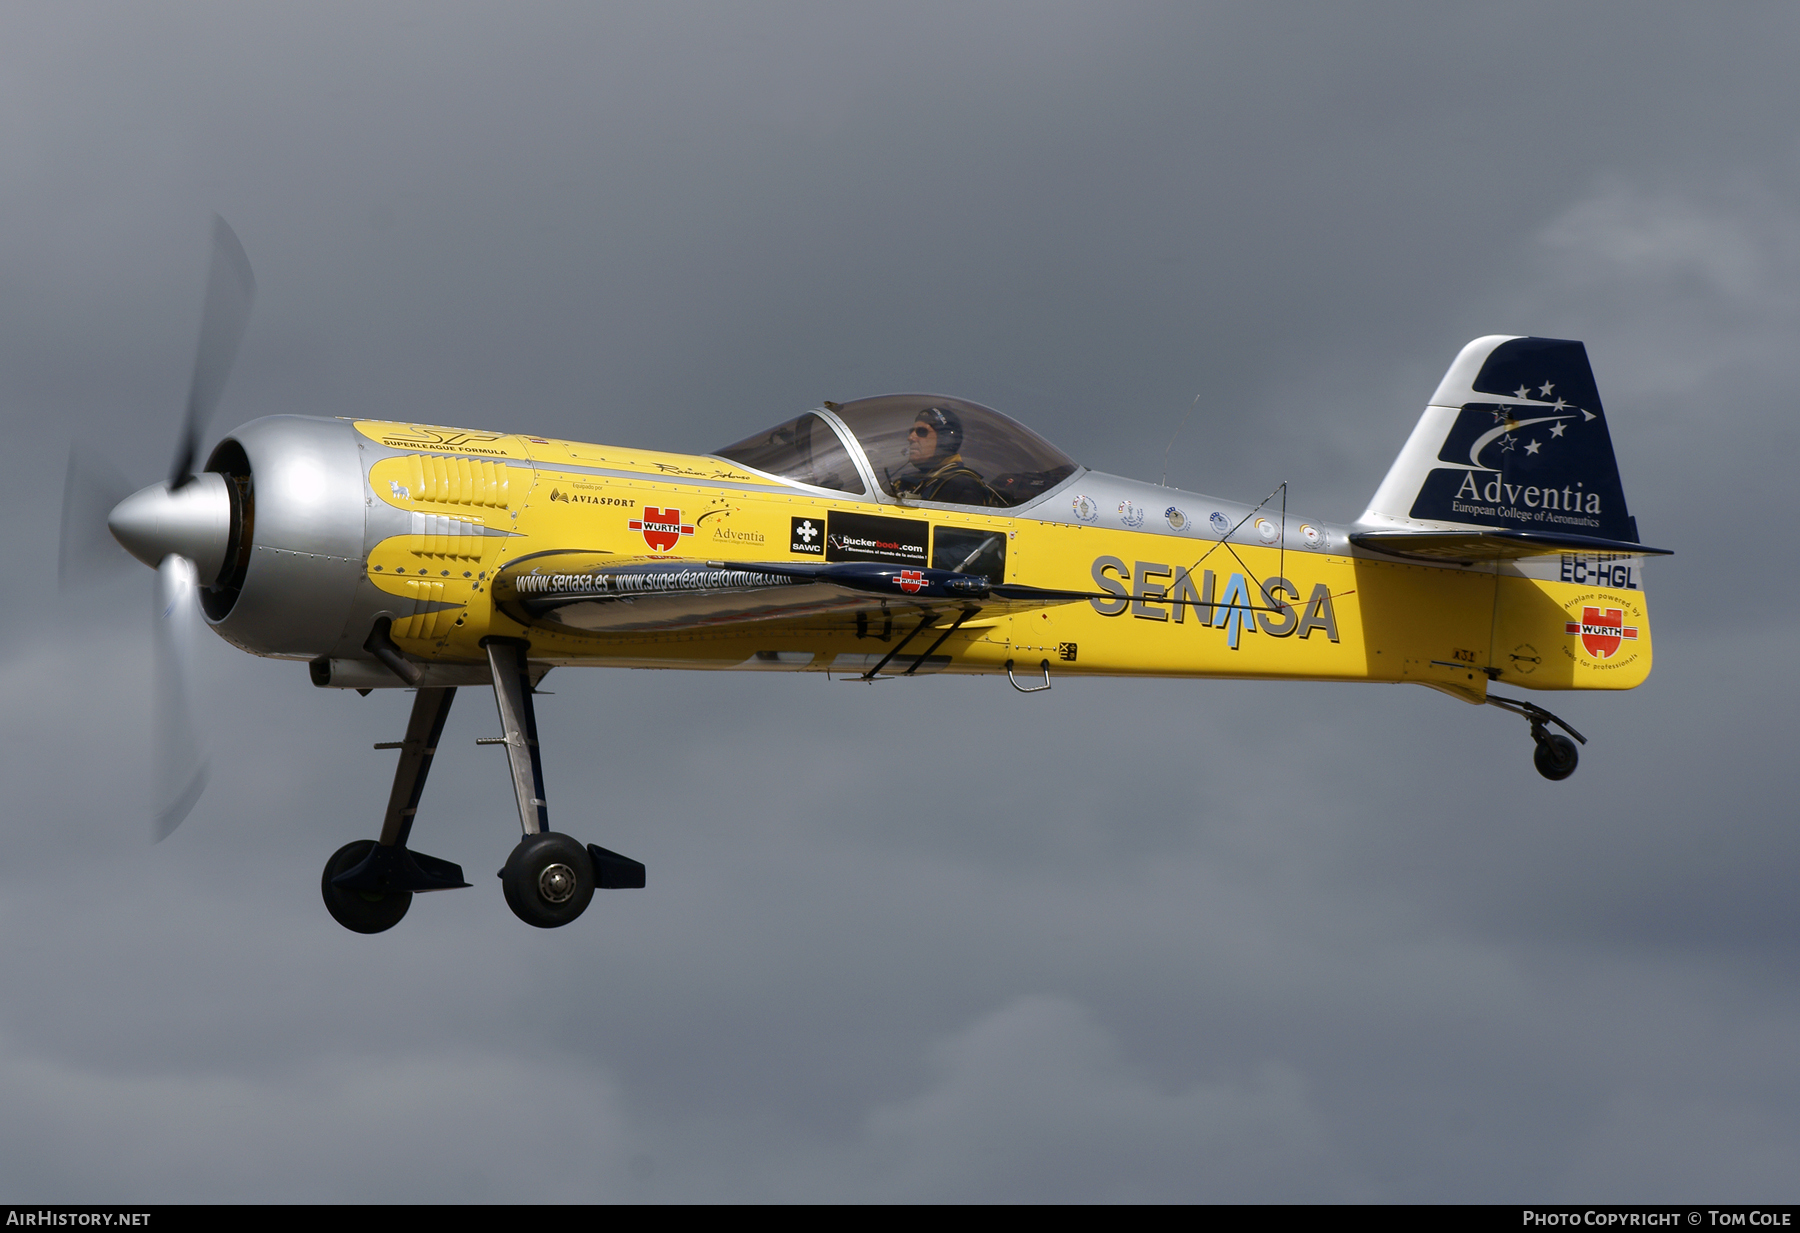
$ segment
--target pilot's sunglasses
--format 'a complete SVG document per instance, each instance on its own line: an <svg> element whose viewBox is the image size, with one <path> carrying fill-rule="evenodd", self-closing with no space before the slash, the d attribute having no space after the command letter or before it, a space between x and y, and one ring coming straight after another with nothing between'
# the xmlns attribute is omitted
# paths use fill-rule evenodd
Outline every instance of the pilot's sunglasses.
<svg viewBox="0 0 1800 1233"><path fill-rule="evenodd" d="M935 429L927 425L923 425L915 424L908 433L909 437L914 436L922 437L934 433Z"/></svg>

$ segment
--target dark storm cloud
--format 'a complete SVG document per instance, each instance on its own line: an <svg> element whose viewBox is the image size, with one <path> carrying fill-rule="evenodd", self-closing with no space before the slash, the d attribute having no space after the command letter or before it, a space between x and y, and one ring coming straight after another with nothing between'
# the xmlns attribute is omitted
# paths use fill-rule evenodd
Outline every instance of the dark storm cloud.
<svg viewBox="0 0 1800 1233"><path fill-rule="evenodd" d="M1434 7L453 7L9 9L0 33L0 391L8 416L14 601L6 611L0 1028L0 1183L41 1199L1792 1199L1800 1159L1791 760L1787 756L1791 359L1800 283L1790 12L1540 6L1447 17ZM1252 500L1286 477L1296 509L1340 522L1357 516L1459 346L1488 331L1585 338L1645 540L1680 550L1650 573L1661 662L1644 689L1560 706L1593 739L1573 780L1539 781L1520 724L1422 690L1078 680L1026 699L987 679L858 685L776 676L557 672L540 707L554 820L648 862L647 890L603 897L577 927L544 935L510 919L490 878L513 839L490 699L464 690L423 806L418 846L464 864L475 890L423 898L393 934L355 938L328 920L314 886L326 855L377 825L405 700L312 690L301 666L202 648L212 789L171 841L146 847L148 573L52 602L63 448L82 435L144 483L166 469L192 353L209 211L229 217L256 265L260 301L213 435L264 413L371 414L705 450L823 399L927 388L992 402L1095 467L1155 479L1169 438L1172 483Z"/></svg>

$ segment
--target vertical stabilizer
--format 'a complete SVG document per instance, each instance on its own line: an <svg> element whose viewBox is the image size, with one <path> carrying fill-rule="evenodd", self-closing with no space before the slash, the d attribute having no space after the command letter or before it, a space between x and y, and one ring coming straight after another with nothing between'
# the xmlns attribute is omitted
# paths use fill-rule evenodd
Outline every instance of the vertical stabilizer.
<svg viewBox="0 0 1800 1233"><path fill-rule="evenodd" d="M1577 341L1493 335L1469 342L1452 364L1406 444L1356 526L1363 531L1449 531L1528 532L1639 544L1636 525L1626 506L1607 423L1583 344Z"/></svg>

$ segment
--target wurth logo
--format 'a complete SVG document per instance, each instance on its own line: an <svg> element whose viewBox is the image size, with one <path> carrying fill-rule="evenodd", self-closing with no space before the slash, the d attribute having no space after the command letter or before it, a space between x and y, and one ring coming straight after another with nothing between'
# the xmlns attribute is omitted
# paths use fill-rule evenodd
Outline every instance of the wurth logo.
<svg viewBox="0 0 1800 1233"><path fill-rule="evenodd" d="M682 537L693 533L695 527L681 522L681 515L679 509L663 509L645 506L643 518L629 520L628 527L633 530L641 531L647 544L656 551L669 551L677 545Z"/></svg>
<svg viewBox="0 0 1800 1233"><path fill-rule="evenodd" d="M904 591L909 594L917 592L924 588L927 584L922 572L918 570L902 570L894 580L896 584Z"/></svg>
<svg viewBox="0 0 1800 1233"><path fill-rule="evenodd" d="M1580 636L1583 648L1593 657L1602 660L1610 659L1616 654L1624 641L1636 641L1639 634L1638 627L1624 625L1622 609L1616 608L1603 609L1584 605L1582 620L1565 622L1565 634Z"/></svg>

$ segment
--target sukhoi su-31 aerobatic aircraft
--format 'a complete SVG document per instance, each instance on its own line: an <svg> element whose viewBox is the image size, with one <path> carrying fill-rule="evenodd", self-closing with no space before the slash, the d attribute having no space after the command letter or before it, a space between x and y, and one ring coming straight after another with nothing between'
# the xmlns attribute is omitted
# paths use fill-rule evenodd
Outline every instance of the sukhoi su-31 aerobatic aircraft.
<svg viewBox="0 0 1800 1233"><path fill-rule="evenodd" d="M1652 664L1642 547L1624 498L1604 415L1582 343L1532 337L1484 336L1458 354L1362 517L1343 527L1287 512L1285 493L1251 506L1090 471L1020 424L982 405L935 395L893 395L822 405L703 457L432 425L282 415L256 420L220 440L196 472L202 438L246 325L254 285L242 247L219 220L191 397L170 477L126 496L102 466L72 453L62 529L64 577L93 560L107 533L157 573L159 838L192 808L204 776L186 700L185 640L201 621L243 651L306 662L314 687L416 692L380 836L347 844L326 864L321 887L330 913L350 930L377 933L398 923L416 892L466 886L460 866L409 847L417 807L457 689L492 687L524 834L500 874L509 907L531 925L557 927L580 916L596 888L644 886L642 864L551 829L532 696L544 673L563 665L823 672L869 682L951 673L1002 675L1026 693L1073 675L1413 682L1527 719L1539 772L1553 780L1572 773L1582 735L1536 703L1490 691L1628 690L1645 680Z"/></svg>

